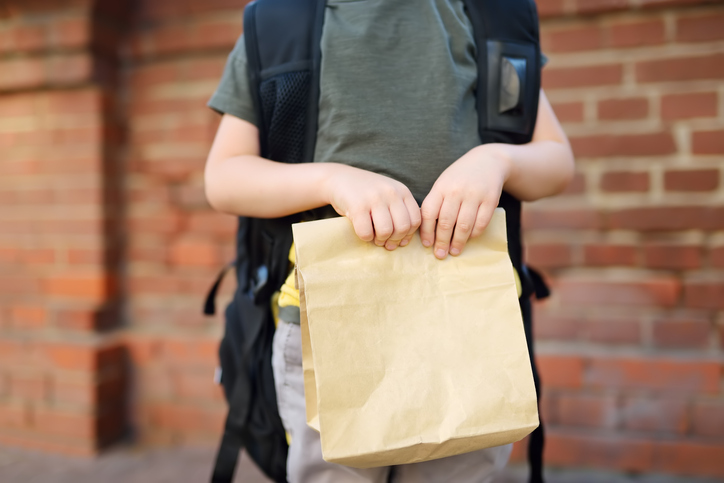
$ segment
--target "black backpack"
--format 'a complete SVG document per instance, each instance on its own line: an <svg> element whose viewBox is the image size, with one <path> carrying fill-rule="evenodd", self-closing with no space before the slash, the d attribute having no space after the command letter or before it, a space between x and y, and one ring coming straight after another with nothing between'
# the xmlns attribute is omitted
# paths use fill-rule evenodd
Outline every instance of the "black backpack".
<svg viewBox="0 0 724 483"><path fill-rule="evenodd" d="M203 313L213 314L215 293L228 268L235 268L238 283L233 300L226 310L225 335L220 344L221 382L230 407L212 478L213 483L231 482L240 450L244 448L255 463L275 482L286 482L287 441L278 412L271 363L271 346L275 328L270 301L272 294L281 287L289 272L287 257L292 243L291 224L301 219L298 215L275 219L239 218L236 260L222 271L207 298ZM289 163L312 162L316 142L321 51L320 46L326 0L257 0L246 7L244 14L244 33L251 90L258 121L261 156L271 160ZM534 0L465 0L466 9L473 25L477 49L478 80L476 97L481 143L498 142L523 145L531 140L536 121L542 57L540 52L538 18ZM498 205L506 209L507 231L510 257L523 282L523 294L520 301L536 389L540 396L540 385L533 354L530 294L543 298L549 294L541 277L523 264L520 231L520 201L504 191ZM528 453L531 470L530 482L542 482L543 423L531 435Z"/></svg>

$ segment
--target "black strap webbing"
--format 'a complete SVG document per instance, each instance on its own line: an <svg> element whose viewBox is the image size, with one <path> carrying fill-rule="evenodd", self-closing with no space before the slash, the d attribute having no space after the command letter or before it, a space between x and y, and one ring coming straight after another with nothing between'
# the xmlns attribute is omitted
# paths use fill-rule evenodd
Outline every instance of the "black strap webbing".
<svg viewBox="0 0 724 483"><path fill-rule="evenodd" d="M529 294L521 299L521 307L525 332L535 387L538 400L539 414L540 415L540 398L542 389L535 359L533 332L532 304L529 295L534 293L538 300L550 296L550 291L541 275L530 267L523 265L523 285L528 286ZM540 424L531 434L529 438L527 456L530 470L529 483L543 483L543 455L545 440L544 422L540 417Z"/></svg>
<svg viewBox="0 0 724 483"><path fill-rule="evenodd" d="M204 315L215 315L216 311L216 305L215 300L222 281L229 270L235 266L237 260L234 260L221 269L214 283L210 289L207 295L204 305L204 309L203 311Z"/></svg>
<svg viewBox="0 0 724 483"><path fill-rule="evenodd" d="M234 431L226 427L216 457L211 483L232 483L239 456L241 450L243 445L240 439L235 435Z"/></svg>

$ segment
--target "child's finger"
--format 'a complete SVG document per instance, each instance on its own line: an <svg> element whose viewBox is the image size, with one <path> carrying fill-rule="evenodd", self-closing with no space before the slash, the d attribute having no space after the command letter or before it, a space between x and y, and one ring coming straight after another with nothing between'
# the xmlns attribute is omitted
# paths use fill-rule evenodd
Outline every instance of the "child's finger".
<svg viewBox="0 0 724 483"><path fill-rule="evenodd" d="M424 246L428 247L432 246L435 240L435 233L436 225L440 210L443 200L441 196L433 189L423 201L421 209L421 219L420 232L421 240Z"/></svg>
<svg viewBox="0 0 724 483"><path fill-rule="evenodd" d="M374 232L372 220L371 216L369 212L365 213L361 213L357 215L349 217L352 222L355 232L360 239L367 242L374 240Z"/></svg>
<svg viewBox="0 0 724 483"><path fill-rule="evenodd" d="M436 258L443 259L447 256L454 228L458 215L460 207L460 201L449 198L443 202L437 222L437 227L435 237L435 243L434 254Z"/></svg>
<svg viewBox="0 0 724 483"><path fill-rule="evenodd" d="M471 203L463 203L460 208L456 222L450 248L450 254L456 256L461 253L471 234L475 225L478 208L477 204Z"/></svg>
<svg viewBox="0 0 724 483"><path fill-rule="evenodd" d="M393 221L387 206L383 205L378 206L373 208L371 213L374 232L374 243L378 246L384 246L386 242L393 233Z"/></svg>
<svg viewBox="0 0 724 483"><path fill-rule="evenodd" d="M410 227L407 235L412 235L420 227L422 218L420 208L414 198L410 195L403 200L407 208L410 219Z"/></svg>
<svg viewBox="0 0 724 483"><path fill-rule="evenodd" d="M401 241L409 232L411 224L409 214L404 203L401 201L393 202L389 209L392 219L393 231L385 244L385 248L389 250L393 250L398 247Z"/></svg>
<svg viewBox="0 0 724 483"><path fill-rule="evenodd" d="M471 235L472 237L476 237L482 234L489 223L493 215L496 204L483 202L479 207L478 210L475 223L475 226Z"/></svg>

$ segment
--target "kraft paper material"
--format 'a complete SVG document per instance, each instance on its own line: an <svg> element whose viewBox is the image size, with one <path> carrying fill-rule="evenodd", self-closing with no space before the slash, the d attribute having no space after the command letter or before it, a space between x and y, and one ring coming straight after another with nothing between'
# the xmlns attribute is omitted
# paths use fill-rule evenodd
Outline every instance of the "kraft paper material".
<svg viewBox="0 0 724 483"><path fill-rule="evenodd" d="M405 464L435 459L518 441L539 425L535 391L511 262L507 250L504 210L498 208L483 236L470 240L461 256L437 260L430 249L423 246L417 233L409 245L391 252L359 239L346 217L294 224L297 283L300 291L304 381L308 424L320 432L323 455L327 461L360 468Z"/></svg>

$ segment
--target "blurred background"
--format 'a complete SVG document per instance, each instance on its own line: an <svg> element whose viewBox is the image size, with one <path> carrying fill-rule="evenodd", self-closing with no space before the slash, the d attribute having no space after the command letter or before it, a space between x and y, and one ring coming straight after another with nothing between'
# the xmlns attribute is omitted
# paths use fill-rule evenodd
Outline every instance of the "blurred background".
<svg viewBox="0 0 724 483"><path fill-rule="evenodd" d="M223 329L222 318L201 316L202 300L220 268L233 258L236 220L210 210L203 193L203 165L219 119L205 104L217 84L227 56L241 31L244 0L0 0L0 442L12 456L23 448L50 454L48 461L67 461L56 455L95 455L119 440L143 449L193 445L212 448L199 458L208 464L222 429L226 408L221 389L213 383L217 346ZM724 479L724 2L696 0L538 0L543 48L550 60L544 71L544 87L571 140L577 159L577 177L563 196L526 205L524 224L528 263L544 271L554 296L536 306L537 352L543 379L542 415L547 424L546 464L553 468L600 469L621 474L647 474ZM228 301L235 282L229 277L218 300L220 308ZM524 461L523 446L517 445L513 460Z"/></svg>

